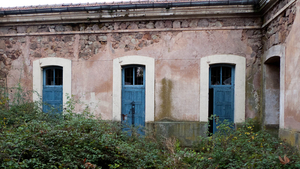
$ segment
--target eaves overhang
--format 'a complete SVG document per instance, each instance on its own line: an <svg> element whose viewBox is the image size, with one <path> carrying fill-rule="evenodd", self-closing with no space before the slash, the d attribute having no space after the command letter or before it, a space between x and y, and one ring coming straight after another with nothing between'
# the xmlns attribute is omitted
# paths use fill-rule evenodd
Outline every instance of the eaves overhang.
<svg viewBox="0 0 300 169"><path fill-rule="evenodd" d="M163 8L161 9L139 9L119 10L109 11L111 10L94 11L90 11L86 12L82 11L78 12L53 13L33 14L9 15L4 17L0 17L0 24L4 26L5 25L14 25L41 24L64 23L90 23L105 22L128 21L157 20L183 19L196 18L207 18L242 17L246 16L251 17L258 16L258 14L252 5L233 5L229 6L191 7L175 7L168 9Z"/></svg>
<svg viewBox="0 0 300 169"><path fill-rule="evenodd" d="M201 1L173 2L167 3L163 2L147 3L139 3L112 5L105 5L82 7L49 8L35 9L4 10L0 11L0 24L4 26L9 25L21 25L67 23L89 23L104 22L127 21L158 20L182 19L195 18L230 17L242 17L247 16L249 17L258 16L257 7L257 0L211 0L205 1L199 0Z"/></svg>

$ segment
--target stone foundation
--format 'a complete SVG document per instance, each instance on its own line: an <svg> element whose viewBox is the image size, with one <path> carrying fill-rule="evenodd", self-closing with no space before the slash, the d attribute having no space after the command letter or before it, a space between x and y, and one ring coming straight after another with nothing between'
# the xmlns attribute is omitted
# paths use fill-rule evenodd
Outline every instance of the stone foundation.
<svg viewBox="0 0 300 169"><path fill-rule="evenodd" d="M295 147L299 148L300 144L300 132L295 130L287 129L279 129L279 137L283 140Z"/></svg>

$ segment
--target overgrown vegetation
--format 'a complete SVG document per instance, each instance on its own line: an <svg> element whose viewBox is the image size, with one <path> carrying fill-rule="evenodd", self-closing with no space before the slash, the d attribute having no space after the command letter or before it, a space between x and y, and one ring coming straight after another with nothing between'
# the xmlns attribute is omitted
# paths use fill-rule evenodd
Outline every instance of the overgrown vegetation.
<svg viewBox="0 0 300 169"><path fill-rule="evenodd" d="M122 131L122 125L116 122L106 121L95 118L87 107L84 111L79 114L74 112L74 100L70 97L65 110L62 116L54 116L49 113L43 113L39 105L31 102L26 99L25 95L19 95L22 99L18 101L10 100L4 95L0 99L0 168L70 168L215 168L300 168L299 155L296 150L283 141L280 141L264 131L255 131L254 121L249 120L239 129L233 130L228 123L223 123L219 125L219 132L209 137L200 137L193 148L189 149L184 149L180 147L180 142L174 138L153 137L153 133L148 133L145 137L139 135L133 127L131 136L127 133ZM280 163L279 156L283 158ZM282 157L286 154L286 158Z"/></svg>
<svg viewBox="0 0 300 169"><path fill-rule="evenodd" d="M207 137L200 137L199 141L195 145L194 151L197 152L197 157L190 161L189 164L198 168L300 168L300 157L298 151L293 147L277 138L274 137L266 131L260 130L256 126L256 121L249 119L240 128L233 130L234 126L226 121L218 125L218 132L211 136ZM282 161L279 159L282 158Z"/></svg>

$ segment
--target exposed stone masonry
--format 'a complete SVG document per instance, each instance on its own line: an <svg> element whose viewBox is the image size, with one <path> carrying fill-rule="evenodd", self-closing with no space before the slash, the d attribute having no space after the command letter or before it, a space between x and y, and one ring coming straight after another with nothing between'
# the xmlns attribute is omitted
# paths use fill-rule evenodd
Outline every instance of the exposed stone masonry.
<svg viewBox="0 0 300 169"><path fill-rule="evenodd" d="M260 104L261 76L261 60L262 46L261 39L263 35L262 34L261 30L244 30L243 33L241 41L247 41L247 46L248 44L247 50L249 50L251 54L250 57L247 57L246 62L247 69L246 70L246 100L247 104L246 104L248 111L248 113L246 113L246 118L250 118L259 117L260 108L261 108Z"/></svg>
<svg viewBox="0 0 300 169"><path fill-rule="evenodd" d="M272 7L273 8L269 10L263 17L263 21L265 22L272 18L274 15L276 13L280 10L287 4L288 4L290 0L281 0L278 2Z"/></svg>
<svg viewBox="0 0 300 169"><path fill-rule="evenodd" d="M81 37L80 35L79 46L79 58L86 60L93 56L93 55L98 53L103 46L106 45L107 41L107 36L105 35L82 35Z"/></svg>
<svg viewBox="0 0 300 169"><path fill-rule="evenodd" d="M5 86L6 84L6 80L8 73L8 72L11 68L12 61L17 59L22 55L22 51L19 47L18 49L15 47L24 46L25 46L25 38L23 37L12 37L10 38L4 38L0 39L0 86Z"/></svg>
<svg viewBox="0 0 300 169"><path fill-rule="evenodd" d="M115 33L111 36L113 37L112 46L115 49L123 49L123 47L125 51L134 50L139 50L144 47L151 45L151 44L159 42L160 38L160 33L156 32L148 32L146 33L134 33L130 34L126 33L122 34L118 33Z"/></svg>
<svg viewBox="0 0 300 169"><path fill-rule="evenodd" d="M0 34L34 33L53 32L91 31L108 30L130 30L149 29L153 30L158 29L164 29L189 28L222 27L257 26L261 25L261 20L257 18L224 18L220 19L198 19L182 20L152 21L130 22L99 23L95 24L79 24L57 25L22 26L0 27ZM37 58L46 57L61 57L72 58L76 56L80 59L86 60L92 57L101 51L105 46L107 44L108 34L81 34L79 41L78 54L76 52L73 46L75 42L75 35L35 36L30 37L30 56ZM161 37L160 32L154 32L125 33L111 33L112 49L124 49L124 51L139 50L159 41Z"/></svg>
<svg viewBox="0 0 300 169"><path fill-rule="evenodd" d="M0 27L0 35L3 34L29 33L44 32L58 32L81 31L88 31L111 30L129 30L148 29L152 29L175 28L186 28L209 27L228 27L237 26L235 27L242 26L254 26L261 25L261 20L257 18L229 18L225 19L200 19L178 20L156 21L127 22L115 22L88 24L79 24L57 25L51 25L29 26L22 26Z"/></svg>
<svg viewBox="0 0 300 169"><path fill-rule="evenodd" d="M59 36L44 36L30 37L30 47L29 45L30 51L30 56L37 57L35 58L48 57L57 57L55 56L62 57L73 57L73 49L74 37L72 36L63 36L57 35Z"/></svg>
<svg viewBox="0 0 300 169"><path fill-rule="evenodd" d="M293 4L283 12L268 25L263 29L263 35L264 35L262 39L264 49L262 51L266 51L273 46L276 45L280 44L285 43L287 37L292 27L296 14L296 8L295 4ZM279 9L280 9L287 3L286 0L285 1L281 1L278 5L276 5L268 12L267 16L274 16L278 10ZM264 18L268 18L270 17L266 17Z"/></svg>

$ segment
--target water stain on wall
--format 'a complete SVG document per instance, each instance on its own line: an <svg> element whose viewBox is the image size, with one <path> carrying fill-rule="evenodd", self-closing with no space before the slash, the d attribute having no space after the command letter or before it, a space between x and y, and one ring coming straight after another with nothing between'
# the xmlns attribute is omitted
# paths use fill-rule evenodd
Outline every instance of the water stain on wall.
<svg viewBox="0 0 300 169"><path fill-rule="evenodd" d="M173 82L169 79L163 78L161 82L162 85L160 95L161 103L160 107L160 111L156 120L169 119L171 118L172 104L172 94Z"/></svg>

